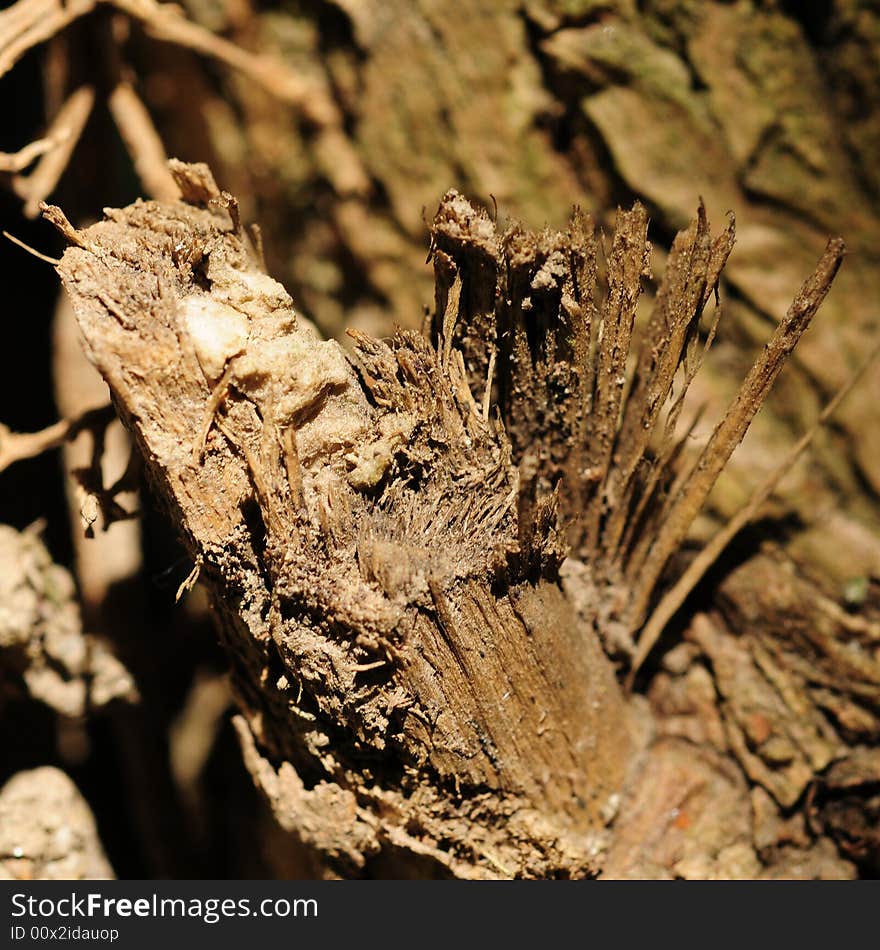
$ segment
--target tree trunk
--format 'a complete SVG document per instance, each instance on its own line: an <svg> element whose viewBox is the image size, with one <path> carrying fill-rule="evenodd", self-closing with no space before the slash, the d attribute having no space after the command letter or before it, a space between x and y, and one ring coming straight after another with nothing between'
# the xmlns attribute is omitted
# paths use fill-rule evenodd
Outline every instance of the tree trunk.
<svg viewBox="0 0 880 950"><path fill-rule="evenodd" d="M93 52L120 34L101 9L55 45L45 64L49 99L76 108L82 84L104 93L148 192L166 200L110 212L107 222L79 231L52 212L71 247L60 268L93 360L209 593L232 671L244 763L288 837L256 818L271 873L379 876L875 876L880 862L877 789L880 772L880 455L880 375L874 366L841 398L878 332L880 179L876 168L880 15L866 2L617 2L441 3L313 2L296 10L185 2L191 20L254 53L254 61L182 38L173 18L145 18L118 4L136 28L124 48L132 75L113 60L92 83ZM94 212L133 188L74 153L63 207ZM127 656L136 678L162 686L162 663L138 648ZM233 201L202 167L175 165L176 186L160 161L166 152L209 164ZM164 749L171 711L146 708L140 731L154 724ZM831 234L844 236L848 257L814 326L802 338L843 257ZM127 89L139 90L162 137L144 136L144 120ZM129 637L123 609L103 632L123 646ZM197 660L186 660L193 704L198 705ZM814 426L835 393L834 425ZM708 227L733 210L737 224L717 233ZM749 430L795 342L798 348ZM202 818L210 795L189 789ZM121 147L106 136L96 146L102 157Z"/></svg>
<svg viewBox="0 0 880 950"><path fill-rule="evenodd" d="M393 873L410 874L430 860L438 872L463 877L583 877L611 867L616 875L653 875L670 845L662 831L634 857L621 845L645 817L680 810L681 780L643 792L646 775L697 770L696 788L725 776L726 764L651 738L653 717L624 697L604 650L631 658L658 581L789 352L824 298L842 257L842 243L833 240L697 459L682 462L683 440L675 435L676 404L663 416L678 370L689 384L699 366L699 326L732 245L732 227L712 240L703 209L674 245L631 385L623 386L640 285L649 263L644 208L620 214L602 276L591 222L576 214L566 233L497 232L492 221L451 191L442 202L433 230L437 308L430 337L403 330L387 343L355 331L352 358L297 318L284 288L264 274L232 196L218 189L206 167L171 163L183 201L137 204L84 231L75 231L57 208L45 212L72 245L59 266L91 359L102 374L210 590L232 664L245 760L281 824L342 874L362 869L374 855L394 853ZM771 698L732 689L728 742L747 770L789 808L842 748L803 682L782 691L766 667L757 687ZM696 866L700 874L758 873L758 856L740 827L720 828L712 795L684 813L705 826L665 872ZM800 655L810 685L824 660L840 703L876 695L877 661L822 640L818 656ZM847 874L847 866L804 841L797 859L813 873ZM732 641L733 663L755 678L749 647ZM743 734L757 716L765 733L752 753ZM726 785L717 793L748 801L745 783ZM715 674L725 697L724 666Z"/></svg>

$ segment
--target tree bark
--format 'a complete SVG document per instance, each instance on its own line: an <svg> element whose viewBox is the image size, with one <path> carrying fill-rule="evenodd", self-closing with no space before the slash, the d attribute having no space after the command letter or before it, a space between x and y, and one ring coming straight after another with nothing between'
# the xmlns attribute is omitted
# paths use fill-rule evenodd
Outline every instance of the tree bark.
<svg viewBox="0 0 880 950"><path fill-rule="evenodd" d="M213 596L242 714L238 726L247 764L280 821L340 873L366 872L369 859L390 860L395 873L449 874L460 877L584 877L610 869L615 875L756 873L761 864L744 828L718 829L718 799L748 807L747 788L715 751L650 739L658 724L641 705L625 698L603 646L625 658L660 574L764 397L779 366L825 296L843 253L833 240L695 463L683 463L673 421L661 414L678 367L693 379L696 335L732 243L732 230L711 239L703 209L676 242L639 362L648 381L623 385L641 279L648 265L644 209L621 214L601 276L591 222L576 214L567 233L498 232L490 219L451 192L440 206L432 237L438 289L431 336L403 331L384 342L355 331L352 357L297 317L285 289L263 273L232 196L218 189L206 167L171 163L183 200L175 203L139 203L82 232L72 228L57 208L45 212L71 244L59 267L87 346ZM634 827L663 813L688 784L711 790L689 806L702 833L670 851L668 821L635 858L627 849ZM648 536L659 542L659 565L640 585L625 584L627 565ZM789 807L832 756L813 754L789 797L760 771L755 777ZM849 869L806 836L800 843L802 865L845 876ZM876 697L874 663L866 653L859 666L864 696ZM740 709L725 721L735 755ZM668 774L669 781L644 792L642 775ZM621 508L624 531L610 531ZM777 715L768 730L787 728ZM642 534L625 530L636 517ZM630 430L628 416L647 420Z"/></svg>
<svg viewBox="0 0 880 950"><path fill-rule="evenodd" d="M190 23L151 3L81 4L49 11L26 1L0 16L0 73L33 44L82 15L51 47L44 70L50 125L42 142L0 155L4 175L32 214L70 161L62 204L76 220L134 190L115 137L94 135L109 108L146 192L166 201L112 212L98 228L78 231L53 214L73 248L61 266L88 346L213 599L241 713L236 723L247 766L288 836L257 817L253 833L273 855L267 865L237 845L258 873L493 876L869 876L878 873L880 478L880 373L867 371L844 401L844 388L876 337L880 187L876 165L880 14L863 0L806 5L751 0L464 3L319 1L294 10L184 0ZM125 742L129 763L156 762L170 790L172 771L160 762L177 699L163 693L169 668L182 690L193 671L158 639L134 635L132 674L155 691L142 704L144 739ZM0 469L79 431L72 419L31 436L0 431ZM202 170L163 167L165 150L212 166L241 208ZM814 328L803 335L843 256L828 233L846 237L848 258ZM98 480L86 498L113 521L115 496ZM309 331L309 316L327 337L353 332L347 353ZM799 344L761 413L754 415L795 341ZM489 215L452 192L429 214L451 183L492 210ZM172 861L179 841L142 834ZM708 224L734 209L734 222L714 237Z"/></svg>

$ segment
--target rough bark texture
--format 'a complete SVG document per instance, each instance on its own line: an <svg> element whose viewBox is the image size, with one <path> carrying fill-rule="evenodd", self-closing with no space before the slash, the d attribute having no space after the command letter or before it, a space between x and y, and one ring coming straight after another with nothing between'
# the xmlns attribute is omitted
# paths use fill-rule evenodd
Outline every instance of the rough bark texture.
<svg viewBox="0 0 880 950"><path fill-rule="evenodd" d="M79 301L109 338L91 351L117 374L108 381L217 605L243 718L237 721L247 763L289 835L225 776L244 773L222 725L225 695L206 636L200 586L171 621L155 578L178 554L152 551L156 528L145 496L148 603L124 598L119 584L93 605L83 540L76 545L87 627L111 638L142 690L134 730L114 704L117 759L96 746L91 759L112 778L123 760L128 792L103 791L103 827L125 806L140 814L114 847L137 876L191 873L180 855L226 839L234 875L393 874L827 877L877 874L879 536L880 373L869 372L820 433L810 427L876 337L880 192L876 167L880 14L868 0L804 4L749 0L541 0L456 4L306 0L293 6L188 0L189 24L150 0L25 0L0 15L0 74L66 23L45 56L46 134L29 146L17 128L2 146L0 173L32 215L64 174L58 202L85 221L104 205L177 194L161 149L210 164L263 230L250 245L222 205L117 211L77 261L104 296ZM24 762L49 761L84 728L55 703L89 688L81 658L61 668L38 619L15 627L16 646L1 652L4 697L31 696L21 657L51 686L59 736L37 737ZM205 249L247 275L262 272L261 256L326 335L432 324L432 342L404 334L380 345L355 332L355 362L287 327L289 303L273 283L208 282ZM841 245L829 246L817 275L787 311L832 232L846 236L849 257L815 327L804 337L742 447L729 457L840 261ZM26 462L4 473L4 516L22 527L45 509L46 463ZM26 399L7 373L3 422L33 430L57 418L32 374ZM80 474L80 498L97 530L120 515L117 486L106 488L94 459ZM31 439L0 428L0 471L76 431L70 418ZM31 314L46 276L11 248L8 283ZM562 729L552 733L528 703L543 667ZM6 329L10 352L35 355L40 321L13 320ZM583 767L570 787L540 770L561 755ZM805 431L812 446L779 482L778 465ZM730 544L719 527L744 510L753 521ZM429 217L450 184L496 211L489 217L451 193ZM159 330L138 348L141 310L157 314ZM647 701L624 699L607 672L616 669ZM732 226L714 238L707 224L737 210L736 251ZM206 532L220 517L233 559ZM494 668L521 691L496 690L484 673ZM52 598L31 576L22 583L43 606ZM646 226L655 244L651 276L644 276ZM424 673L425 655L448 672L442 683ZM23 719L19 704L6 717L10 737ZM255 319L263 329L234 360ZM145 768L163 794L143 795ZM610 717L588 706L597 689ZM435 278L422 262L430 238ZM120 140L142 181L134 186Z"/></svg>
<svg viewBox="0 0 880 950"><path fill-rule="evenodd" d="M72 228L57 208L45 212L72 245L59 265L91 359L101 372L211 592L233 668L245 761L282 825L345 874L379 856L402 874L418 866L461 877L630 875L741 876L761 869L755 845L742 825L720 828L712 813L728 795L748 809L747 786L714 751L655 741L652 714L624 697L600 642L626 657L660 574L834 277L843 247L832 241L702 452L691 462L674 434L680 399L664 411L677 370L694 378L699 324L732 244L732 229L711 241L703 209L676 243L632 384L624 385L635 310L649 255L642 207L621 215L600 277L592 224L577 213L567 233L497 232L491 220L452 192L442 202L432 233L437 305L430 336L405 331L384 342L355 331L352 356L299 320L283 287L265 275L242 227L234 198L218 189L206 167L171 163L184 200L174 203L140 202L81 232ZM778 749L757 765L743 752L745 774L767 786L781 808L789 808L834 755L810 746L805 722L796 730L806 767L772 772L793 758ZM634 857L625 844L641 821L654 821L683 790L698 832L672 843L664 821ZM647 539L661 548L641 587L625 583L626 565ZM809 873L848 874L823 845L812 855L806 831L799 856ZM876 703L873 661L865 654L863 699ZM736 712L727 724L733 754L743 747ZM670 778L645 795L642 778L666 771ZM711 787L691 802L686 774L695 788ZM558 572L570 549L566 590Z"/></svg>
<svg viewBox="0 0 880 950"><path fill-rule="evenodd" d="M572 609L550 577L559 554L542 532L534 546L518 541L518 476L503 429L475 406L458 352L406 333L388 344L361 337L351 366L336 342L322 342L297 320L284 289L260 272L232 216L222 209L148 203L111 215L108 222L75 235L62 268L91 358L101 371L188 539L221 614L245 716L250 762L279 815L330 856L358 867L384 843L431 858L462 874L581 875L595 870L590 854L629 764L630 733L623 695L592 631L577 629ZM188 169L178 168L185 196L197 203L225 200Z"/></svg>
<svg viewBox="0 0 880 950"><path fill-rule="evenodd" d="M575 195L607 222L617 202L640 197L665 236L686 225L701 193L714 220L735 208L739 218L739 252L726 273L738 296L730 305L740 335L762 341L768 320L778 319L831 232L845 234L852 256L821 326L801 350L800 400L788 399L802 424L809 414L811 384L829 391L843 381L866 332L877 324L870 303L877 295L878 196L872 137L876 110L878 19L872 4L847 0L806 8L778 3L607 0L603 2L462 3L453 18L444 3L331 3L297 12L259 11L242 18L193 0L191 14L261 50L279 51L306 74L323 76L344 112L352 144L373 185L365 196L338 190L296 118L280 127L276 105L237 78L223 89L247 109L243 127L209 90L204 130L218 152L214 167L228 185L267 204L254 214L264 227L274 271L323 323L338 313L338 328L372 318L415 326L431 288L420 268L425 230L422 209L430 209L450 184L534 226L564 224ZM860 399L843 412L847 430L864 434L866 406ZM168 129L175 154L191 146L190 130ZM877 466L873 453L854 446L868 478ZM195 70L178 61L182 75L196 84Z"/></svg>

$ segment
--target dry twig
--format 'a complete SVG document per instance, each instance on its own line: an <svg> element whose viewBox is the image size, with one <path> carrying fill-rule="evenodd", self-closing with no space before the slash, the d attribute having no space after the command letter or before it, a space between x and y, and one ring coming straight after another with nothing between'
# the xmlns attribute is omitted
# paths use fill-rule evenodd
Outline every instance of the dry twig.
<svg viewBox="0 0 880 950"><path fill-rule="evenodd" d="M91 409L74 419L64 419L38 432L26 433L16 433L0 422L0 473L15 462L35 457L66 442L75 438L84 430L96 431L105 427L115 418L115 413L110 405L98 408Z"/></svg>
<svg viewBox="0 0 880 950"><path fill-rule="evenodd" d="M188 20L177 5L146 0L19 0L0 14L0 78L30 49L62 32L76 20L101 7L110 8L140 23L149 35L199 53L227 65L262 86L270 94L299 110L305 119L320 131L319 150L334 152L334 182L339 190L361 194L369 190L369 179L342 131L342 115L327 88L318 80L300 74L270 56L254 54ZM75 90L53 121L48 134L13 154L0 153L0 172L18 173L37 157L43 158L32 174L26 177L16 174L13 183L14 190L25 202L25 214L35 216L39 211L39 204L51 193L66 168L94 104L95 92L89 85ZM121 78L108 97L108 105L147 194L158 199L172 199L178 195L165 167L164 149L147 111L130 82ZM119 65L120 76L126 71Z"/></svg>
<svg viewBox="0 0 880 950"><path fill-rule="evenodd" d="M40 212L40 204L51 194L67 166L93 108L96 94L92 87L84 85L75 90L66 101L52 122L47 137L56 144L53 148L45 152L36 167L28 176L16 175L13 181L13 188L17 195L25 201L24 212L27 217L34 217Z"/></svg>

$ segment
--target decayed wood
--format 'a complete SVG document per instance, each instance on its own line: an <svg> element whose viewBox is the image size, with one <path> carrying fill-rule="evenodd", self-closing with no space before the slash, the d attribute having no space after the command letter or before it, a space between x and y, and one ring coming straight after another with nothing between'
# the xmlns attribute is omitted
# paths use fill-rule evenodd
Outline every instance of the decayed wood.
<svg viewBox="0 0 880 950"><path fill-rule="evenodd" d="M827 293L844 254L843 241L834 239L755 363L701 454L689 459L683 448L688 435L676 431L686 394L716 333L721 304L701 335L701 321L734 244L734 220L714 239L702 205L689 228L676 237L647 327L639 344L633 344L633 326L641 279L649 273L646 211L640 206L619 215L607 259L603 291L597 295L597 246L591 222L577 213L565 235L546 232L532 236L515 227L499 236L488 216L451 192L442 203L432 230L438 292L435 331L451 326L471 368L470 382L475 389L487 373L485 354L497 349L500 357L493 381L522 482L520 509L534 519L540 506L558 505L572 552L565 569L586 584L588 623L597 623L608 646L641 662L667 620L649 622L649 639L633 650L662 574L764 400L785 361ZM632 348L636 350L636 370L627 389L626 366ZM681 381L673 399L673 383Z"/></svg>
<svg viewBox="0 0 880 950"><path fill-rule="evenodd" d="M463 877L509 874L580 876L595 871L599 837L630 762L629 722L622 693L593 633L582 631L556 583L541 577L542 550L527 557L517 539L517 475L502 428L485 419L467 384L460 359L447 359L419 335L402 334L388 343L359 337L352 367L337 344L320 342L296 317L284 289L262 273L209 178L177 165L183 196L208 206L141 203L84 232L65 231L76 240L60 267L85 336L88 353L108 381L118 409L140 444L150 471L184 530L220 610L242 709L267 788L294 783L303 802L338 801L347 816L346 848L338 847L337 809L311 808L325 823L296 829L341 862L358 865L382 845L429 857ZM275 810L294 826L300 814L281 793Z"/></svg>
<svg viewBox="0 0 880 950"><path fill-rule="evenodd" d="M455 17L443 1L332 4L335 16L304 19L256 5L240 16L191 0L189 15L247 46L256 34L307 72L328 78L345 118L344 129L377 190L367 199L333 200L335 180L308 130L248 85L200 80L196 60L174 74L175 84L192 84L211 119L207 136L183 103L174 108L175 150L206 156L254 207L271 249L273 273L328 333L354 325L381 336L396 325L416 326L431 295L430 271L424 268L424 215L448 183L490 205L494 194L501 214L521 218L531 227L564 225L571 201L581 201L610 234L616 205L639 198L651 211L660 275L673 232L686 226L701 193L712 220L723 225L728 208L738 211L737 250L725 271L725 334L697 383L700 397L727 402L730 372L742 376L746 351L761 347L832 234L844 234L851 253L818 322L805 336L785 382L712 493L711 512L722 523L763 480L775 454L811 424L820 402L841 387L876 334L878 194L877 144L879 13L868 4L733 4L723 0L668 0L661 4L607 3L570 6L539 0L527 4L460 0ZM816 441L813 456L781 484L776 502L797 513L797 542L816 564L851 564L854 547L838 538L863 537L853 574L877 574L879 521L872 496L880 485L880 453L876 453L880 373L862 381L863 394L842 406L833 431Z"/></svg>
<svg viewBox="0 0 880 950"><path fill-rule="evenodd" d="M450 179L534 221L562 219L571 195L586 194L597 210L614 203L624 185L647 200L661 235L686 222L699 184L714 215L733 205L742 212L742 240L728 275L740 298L731 307L734 325L756 342L766 335L760 317L777 317L828 231L844 230L855 251L821 326L809 334L783 407L790 427L809 425L821 399L844 380L872 319L877 174L868 136L875 40L868 11L836 7L821 23L802 11L722 3L645 5L609 4L577 17L548 4L499 4L490 19L497 42L487 52L464 16L450 18L445 5L432 2L388 16L369 5L336 6L304 41L275 10L229 15L226 36L248 43L260 31L312 75L329 77L350 144L378 186L379 200L329 202L323 198L342 162L326 160L327 133L313 138L313 122L279 121L275 100L262 103L249 82L222 92L237 99L235 111L212 93L195 96L209 113L226 108L231 121L210 123L220 153L240 155L267 203L260 213L279 261L290 261L298 295L329 327L352 322L384 329L383 317L411 321L426 296L416 255L424 253L418 213ZM673 332L687 358L681 367L675 345L632 388L651 382L657 419L642 427L636 398L623 392L624 413L604 487L580 450L595 422L586 410L599 387L614 396L609 376L596 381L593 354L603 314L581 302L606 261L587 237L579 244L569 236L578 261L562 310L573 331L558 334L560 359L553 355L555 272L566 249L563 241L545 270L530 251L515 261L520 288L497 336L496 294L506 283L467 277L476 270L494 277L501 243L488 228L488 255L434 255L451 280L440 315L448 331L441 362L463 359L472 397L487 422L508 404L513 339L527 398L519 398L519 426L503 414L520 477L518 545L543 552L545 574L561 556L560 533L577 551L561 565L566 591L586 629L597 626L619 661L642 661L672 612L667 598L639 631L622 571L651 599L654 582L642 583L639 567L657 538L655 528L696 468L664 405L674 378L677 406L713 325L696 328L694 307L676 310ZM730 629L683 644L702 658L673 674L677 689L699 683L706 708L721 683L761 828L754 843L809 837L788 823L809 797L814 832L833 833L861 861L872 849L855 831L868 817L877 774L867 755L848 754L847 742L876 742L869 685L856 681L862 703L840 698L840 672L853 658L852 643L829 661L837 679L795 653L790 662L812 687L795 691L746 637L737 637L739 681L763 697L784 693L811 722L819 702L844 733L834 753L847 756L814 781L823 756L784 763L767 731L720 675L711 679L709 651L728 659L743 616L750 630L771 628L784 643L788 606L762 594L760 573L751 584L726 585ZM838 615L828 643L844 642L857 626L870 643L877 559L863 486L877 480L876 398L851 400L826 457L782 492L809 529L791 546L810 544L837 583L823 609ZM15 56L94 5L24 1L0 17L1 46L25 32ZM754 437L714 501L727 517L747 488L760 482L788 429L778 423ZM681 768L657 769L671 794L652 798L641 827L654 832L703 779L699 763L710 763L706 787L717 788L718 760L694 758L685 744L675 753L695 774L695 783L681 782ZM399 452L383 432L377 450L352 456L349 482L363 492L384 490L371 482ZM678 262L694 298L704 271L709 302L712 288L702 222L697 244L678 238ZM298 447L289 427L282 434L282 466L293 498L303 493ZM687 584L749 516L745 508L686 571ZM850 583L866 588L862 615L833 602ZM319 196L291 229L289 203L278 198L293 193ZM745 782L732 781L735 814L742 827L748 822ZM700 861L675 862L666 850L656 868L693 875ZM747 868L736 832L732 859L725 841L723 869ZM210 448L230 425L212 417L202 421ZM775 798L758 783L763 771L788 811L782 823ZM216 11L194 5L189 13L217 29ZM214 405L223 411L231 394L216 381ZM694 836L684 820L670 833L692 845ZM27 149L7 162L12 173L36 152ZM570 518L574 499L589 507L589 518ZM559 407L559 395L573 383L580 394ZM657 649L664 671L682 662ZM565 426L575 433L571 446L553 432ZM722 715L714 709L703 731L712 732ZM791 789L775 772L800 774ZM621 873L620 848L606 866ZM578 372L565 369L570 346ZM848 432L849 458L838 451ZM513 240L499 259L510 263ZM818 478L823 461L832 479ZM646 867L635 847L635 869ZM747 612L754 600L767 612ZM651 800L652 782L639 789Z"/></svg>
<svg viewBox="0 0 880 950"><path fill-rule="evenodd" d="M660 571L635 588L626 583L627 562L647 537L649 558L663 567L761 402L780 365L829 286L843 249L834 242L699 458L689 461L675 426L682 399L669 396L677 373L690 383L702 358L698 324L732 245L732 226L713 241L703 210L676 244L631 387L625 376L640 282L649 262L644 209L621 213L602 274L591 221L576 213L567 233L497 232L494 222L452 191L441 203L431 236L437 288L431 336L402 331L384 342L352 330L353 353L318 339L281 286L262 272L261 256L241 230L236 201L218 189L206 167L170 163L183 200L138 203L81 232L55 208L45 211L71 244L58 268L73 302L89 356L102 373L214 600L242 714L238 724L246 761L281 824L349 874L383 851L458 876L586 876L608 867L617 875L638 873L626 842L676 795L676 772L712 789L685 859L661 829L642 873L747 874L760 861L754 844L738 830L723 861L707 864L700 854L713 846L711 812L728 795L748 809L748 786L717 755L661 740L643 755L652 726L641 705L624 697L601 643L626 658ZM816 753L799 776L796 796L831 759ZM640 769L668 777L647 787Z"/></svg>

